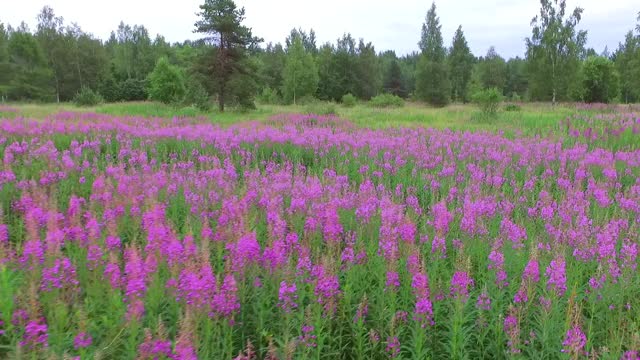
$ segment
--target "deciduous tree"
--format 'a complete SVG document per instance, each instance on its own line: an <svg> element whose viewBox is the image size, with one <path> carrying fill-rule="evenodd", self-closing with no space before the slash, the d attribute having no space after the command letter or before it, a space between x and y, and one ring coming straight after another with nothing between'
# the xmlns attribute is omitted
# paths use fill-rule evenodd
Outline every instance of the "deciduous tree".
<svg viewBox="0 0 640 360"><path fill-rule="evenodd" d="M563 100L569 97L570 84L576 81L580 59L583 54L588 32L575 29L582 17L583 9L579 7L575 8L572 13L567 15L566 0L540 0L541 7L540 12L532 21L532 36L526 39L527 58L530 68L530 87L532 98L539 100L551 100L554 104L558 99Z"/></svg>
<svg viewBox="0 0 640 360"><path fill-rule="evenodd" d="M285 101L296 103L297 99L307 96L313 96L318 87L318 71L312 55L306 51L300 37L295 37L292 43L289 47L286 59L283 76L283 93Z"/></svg>

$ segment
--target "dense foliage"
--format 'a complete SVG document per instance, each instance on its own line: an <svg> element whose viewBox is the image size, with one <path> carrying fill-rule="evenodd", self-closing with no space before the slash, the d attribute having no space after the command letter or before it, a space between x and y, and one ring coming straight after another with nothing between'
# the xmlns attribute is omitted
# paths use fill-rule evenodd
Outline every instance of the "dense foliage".
<svg viewBox="0 0 640 360"><path fill-rule="evenodd" d="M583 93L582 95L585 102L594 103L608 103L617 99L619 92L619 79L613 62L605 57L599 56L591 56L585 60L581 70L581 77Z"/></svg>
<svg viewBox="0 0 640 360"><path fill-rule="evenodd" d="M460 24L449 45L445 46L435 4L428 9L422 29L417 51L399 56L393 51L380 51L371 43L347 33L334 42L318 44L313 29L294 28L282 43L269 43L261 47L260 41L244 23L245 11L230 0L206 0L201 7L195 29L203 39L169 44L161 34L152 37L143 25L129 25L121 22L105 42L85 32L75 23L67 23L47 6L37 15L37 27L32 31L23 23L15 28L0 21L0 101L71 101L83 86L100 93L107 102L145 100L150 97L148 78L162 57L183 76L187 93L198 94L198 102L216 100L220 109L227 105L253 108L255 98L264 103L294 102L293 98L312 96L325 101L340 101L345 94L352 94L360 100L366 100L383 93L424 101L441 107L450 102L467 102L473 94L483 89L496 88L506 97L515 100L550 101L605 101L599 97L586 97L583 66L589 56L597 55L595 50L586 48L587 32L578 29L583 13L582 8L568 9L565 0L540 0L540 13L533 19L531 35L526 41L526 56L506 59L492 46L484 56L473 56ZM628 104L640 100L640 27L629 31L615 52L601 54L614 63L613 76L619 78L619 96L608 97ZM299 51L295 40L300 40L303 51ZM178 82L173 91L181 92Z"/></svg>
<svg viewBox="0 0 640 360"><path fill-rule="evenodd" d="M183 76L178 68L169 63L169 60L165 57L161 57L158 61L154 69L149 75L147 82L148 82L148 88L149 98L166 104L179 102L183 100L185 92Z"/></svg>
<svg viewBox="0 0 640 360"><path fill-rule="evenodd" d="M486 119L494 118L496 116L501 104L503 97L501 93L497 88L493 87L479 91L473 95L473 100L479 107L482 113L482 116Z"/></svg>
<svg viewBox="0 0 640 360"><path fill-rule="evenodd" d="M104 100L102 96L91 89L87 87L82 87L78 93L77 93L73 99L74 103L79 106L94 106L99 104L103 102Z"/></svg>

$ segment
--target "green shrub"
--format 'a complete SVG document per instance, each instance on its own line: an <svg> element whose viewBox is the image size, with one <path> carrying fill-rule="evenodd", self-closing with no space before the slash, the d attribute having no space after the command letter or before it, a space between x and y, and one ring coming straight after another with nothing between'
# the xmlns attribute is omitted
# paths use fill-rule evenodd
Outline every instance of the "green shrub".
<svg viewBox="0 0 640 360"><path fill-rule="evenodd" d="M146 100L148 96L146 89L146 82L143 80L130 78L119 84L119 93L118 100L123 101L139 101Z"/></svg>
<svg viewBox="0 0 640 360"><path fill-rule="evenodd" d="M342 105L346 107L352 107L356 105L357 100L355 96L349 93L343 96L341 102L342 100Z"/></svg>
<svg viewBox="0 0 640 360"><path fill-rule="evenodd" d="M512 103L508 104L507 103L504 107L504 110L508 112L518 112L522 110L520 105Z"/></svg>
<svg viewBox="0 0 640 360"><path fill-rule="evenodd" d="M94 106L99 104L103 102L104 100L101 95L94 91L88 87L82 87L78 93L74 96L73 102L78 106Z"/></svg>
<svg viewBox="0 0 640 360"><path fill-rule="evenodd" d="M503 99L501 92L496 88L487 89L481 90L475 93L473 97L473 100L479 107L483 116L486 118L493 118L497 115L499 108L500 104Z"/></svg>
<svg viewBox="0 0 640 360"><path fill-rule="evenodd" d="M148 88L149 98L152 100L159 101L166 104L175 103L182 101L185 93L185 89L183 76L181 72L177 67L172 65L166 57L161 57L157 62L155 67L148 77Z"/></svg>
<svg viewBox="0 0 640 360"><path fill-rule="evenodd" d="M297 105L305 105L305 106L317 104L322 102L321 101L312 95L306 95L302 97L301 96L298 100L297 98Z"/></svg>
<svg viewBox="0 0 640 360"><path fill-rule="evenodd" d="M202 111L206 111L210 110L211 106L210 98L208 93L202 84L196 79L188 77L186 82L185 93L183 104L189 107L194 107Z"/></svg>
<svg viewBox="0 0 640 360"><path fill-rule="evenodd" d="M103 97L106 102L116 102L121 100L120 88L118 83L114 79L112 76L107 76L100 84L98 90Z"/></svg>
<svg viewBox="0 0 640 360"><path fill-rule="evenodd" d="M582 84L581 94L582 100L588 103L607 103L614 102L619 93L619 76L616 70L615 65L612 61L605 57L601 56L590 56L584 62L581 70Z"/></svg>
<svg viewBox="0 0 640 360"><path fill-rule="evenodd" d="M369 101L369 105L373 107L381 108L398 107L404 107L404 100L396 95L388 94L382 94L374 97Z"/></svg>
<svg viewBox="0 0 640 360"><path fill-rule="evenodd" d="M336 115L337 111L335 103L329 102L324 102L316 101L305 106L305 113L309 114L322 115Z"/></svg>
<svg viewBox="0 0 640 360"><path fill-rule="evenodd" d="M267 104L274 105L279 104L281 103L281 99L279 94L278 94L277 90L267 87L262 90L262 91L258 96L258 101L262 104Z"/></svg>
<svg viewBox="0 0 640 360"><path fill-rule="evenodd" d="M179 109L175 110L175 116L194 118L198 116L199 112L197 107L191 106L186 106L188 107L183 107Z"/></svg>

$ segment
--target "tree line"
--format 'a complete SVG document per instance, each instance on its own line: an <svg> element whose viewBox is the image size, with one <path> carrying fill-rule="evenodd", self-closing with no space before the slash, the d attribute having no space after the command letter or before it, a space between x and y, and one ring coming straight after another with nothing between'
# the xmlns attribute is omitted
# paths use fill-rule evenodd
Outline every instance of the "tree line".
<svg viewBox="0 0 640 360"><path fill-rule="evenodd" d="M383 93L443 106L451 102L469 102L475 92L485 89L496 89L509 99L539 101L640 102L640 25L630 30L614 52L597 54L595 50L586 48L587 32L576 29L584 13L582 8L567 9L565 0L540 0L540 12L533 18L524 56L505 59L491 46L483 56L472 55L462 25L458 27L449 46L445 45L435 3L428 9L416 52L399 56L392 50L377 51L373 43L345 34L334 42L317 44L315 30L293 29L283 43L265 43L244 25L245 9L237 7L233 0L204 0L193 30L203 36L200 40L170 43L161 35L152 37L143 25L129 25L121 22L105 42L84 31L75 23L68 24L49 7L44 7L38 15L36 28L32 30L23 22L16 28L0 23L0 98L4 101L71 101L84 91L92 92L111 102L153 99L164 102L206 107L215 99L221 111L228 104L245 108L253 107L255 100L271 103L297 103L314 99L340 101L347 95L366 100Z"/></svg>

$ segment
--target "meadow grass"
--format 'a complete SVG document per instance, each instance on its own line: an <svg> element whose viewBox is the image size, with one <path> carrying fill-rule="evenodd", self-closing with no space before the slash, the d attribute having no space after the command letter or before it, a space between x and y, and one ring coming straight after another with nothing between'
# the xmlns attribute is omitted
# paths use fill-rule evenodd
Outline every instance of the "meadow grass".
<svg viewBox="0 0 640 360"><path fill-rule="evenodd" d="M421 104L408 102L404 107L383 109L372 107L363 102L351 107L335 106L336 116L350 121L359 126L368 128L409 127L417 126L444 129L476 131L504 131L508 133L521 132L528 135L542 135L555 130L559 120L577 112L575 106L567 105L550 106L546 104L524 104L521 111L513 112L500 112L497 118L489 120L476 120L478 111L473 104L455 104L442 108L436 108ZM275 115L284 114L306 113L309 109L304 105L275 105L259 104L256 110L244 111L231 110L221 113L215 109L204 111L189 107L179 107L153 102L106 103L93 107L79 107L71 103L53 104L10 104L20 110L20 116L38 119L63 111L86 112L93 112L118 116L136 116L165 118L178 117L204 117L217 124L227 125L250 120L264 121Z"/></svg>

